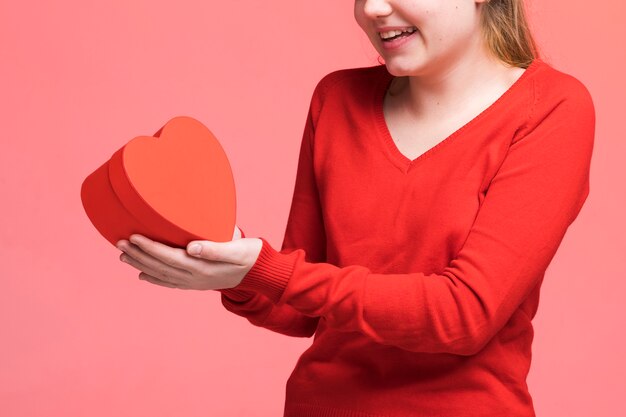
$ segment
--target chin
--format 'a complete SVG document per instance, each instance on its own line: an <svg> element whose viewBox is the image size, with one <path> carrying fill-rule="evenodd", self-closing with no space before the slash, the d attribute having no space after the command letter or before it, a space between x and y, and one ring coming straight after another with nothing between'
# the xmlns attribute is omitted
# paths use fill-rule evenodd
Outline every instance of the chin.
<svg viewBox="0 0 626 417"><path fill-rule="evenodd" d="M389 61L385 60L385 64L389 73L393 75L398 77L403 76L413 76L418 75L423 72L424 64L420 62L399 62L399 60L393 59Z"/></svg>

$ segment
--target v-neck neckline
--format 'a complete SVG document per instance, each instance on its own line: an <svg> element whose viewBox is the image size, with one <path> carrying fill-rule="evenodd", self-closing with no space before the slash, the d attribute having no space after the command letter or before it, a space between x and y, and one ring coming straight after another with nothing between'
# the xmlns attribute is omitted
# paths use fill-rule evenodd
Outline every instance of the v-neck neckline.
<svg viewBox="0 0 626 417"><path fill-rule="evenodd" d="M490 105L468 122L463 125L445 138L413 159L411 159L402 153L396 145L389 129L384 113L384 102L386 94L391 85L391 83L396 77L389 73L384 65L381 65L383 74L375 84L375 92L371 101L375 124L380 138L382 138L383 144L386 150L396 166L406 173L413 167L419 163L450 143L463 132L500 106L507 98L513 94L530 74L539 66L541 62L539 58L535 58L520 76Z"/></svg>

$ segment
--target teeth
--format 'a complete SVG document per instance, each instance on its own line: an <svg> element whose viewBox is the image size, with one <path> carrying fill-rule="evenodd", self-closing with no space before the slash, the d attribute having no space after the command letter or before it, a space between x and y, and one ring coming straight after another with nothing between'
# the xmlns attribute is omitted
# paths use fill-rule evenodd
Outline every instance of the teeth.
<svg viewBox="0 0 626 417"><path fill-rule="evenodd" d="M383 39L387 39L401 34L402 33L406 32L411 33L417 30L416 27L410 27L412 28L408 28L401 30L395 30L387 32L383 32L379 33L380 37Z"/></svg>

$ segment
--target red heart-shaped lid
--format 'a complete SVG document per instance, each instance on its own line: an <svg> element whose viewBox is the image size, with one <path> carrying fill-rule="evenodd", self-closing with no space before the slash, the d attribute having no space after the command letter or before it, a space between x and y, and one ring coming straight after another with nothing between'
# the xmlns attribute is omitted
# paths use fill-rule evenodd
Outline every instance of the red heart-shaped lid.
<svg viewBox="0 0 626 417"><path fill-rule="evenodd" d="M235 186L231 168L224 150L210 130L197 120L186 116L179 116L171 119L152 136L140 136L133 139L115 153L110 160L89 176L82 185L81 196L84 208L93 224L107 240L114 244L121 239L127 239L132 233L138 233L171 246L185 247L190 240L230 241L235 227L236 205Z"/></svg>

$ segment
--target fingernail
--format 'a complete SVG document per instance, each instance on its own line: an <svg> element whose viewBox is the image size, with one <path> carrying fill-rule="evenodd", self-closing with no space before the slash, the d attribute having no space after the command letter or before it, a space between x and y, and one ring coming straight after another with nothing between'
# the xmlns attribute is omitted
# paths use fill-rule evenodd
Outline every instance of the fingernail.
<svg viewBox="0 0 626 417"><path fill-rule="evenodd" d="M201 250L201 245L197 244L192 244L189 248L188 252L193 255L197 255L200 254Z"/></svg>

